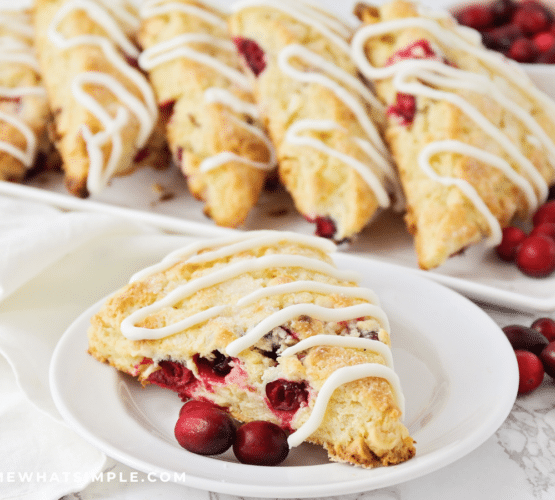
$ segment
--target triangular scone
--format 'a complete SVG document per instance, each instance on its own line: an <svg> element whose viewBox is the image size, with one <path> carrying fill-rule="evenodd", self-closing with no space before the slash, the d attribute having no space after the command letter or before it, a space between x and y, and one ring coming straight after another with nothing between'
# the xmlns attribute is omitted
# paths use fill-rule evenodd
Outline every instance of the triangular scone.
<svg viewBox="0 0 555 500"><path fill-rule="evenodd" d="M129 284L114 294L93 318L89 333L89 351L95 358L139 379L143 384L153 383L176 391L183 400L190 398L213 401L241 421L265 420L274 422L290 432L289 445L295 446L304 440L324 446L332 460L368 467L395 464L411 458L415 452L413 441L400 419L404 406L402 393L392 367L388 320L370 289L357 287L353 273L337 270L329 255L336 245L324 239L284 232L255 231L221 239L197 243L172 253L160 263L135 275Z"/></svg>
<svg viewBox="0 0 555 500"><path fill-rule="evenodd" d="M526 217L546 198L548 185L555 181L555 104L534 86L522 69L516 63L482 47L479 33L459 25L447 12L430 12L414 3L396 1L377 8L359 4L355 12L368 24L358 31L353 40L353 56L364 76L374 83L378 95L388 107L388 123L386 137L399 170L407 201L406 223L414 235L419 264L424 270L437 267L469 245L488 237L491 244L499 243L502 229L516 217Z"/></svg>
<svg viewBox="0 0 555 500"><path fill-rule="evenodd" d="M257 202L268 172L275 168L273 146L261 126L247 76L242 72L240 59L228 34L225 14L196 1L172 0L147 0L141 7L142 26L139 33L139 40L144 50L139 60L141 67L148 72L160 105L164 110L167 134L174 158L186 176L189 189L195 197L205 201L205 213L221 226L236 227L243 223L251 209Z"/></svg>
<svg viewBox="0 0 555 500"><path fill-rule="evenodd" d="M66 186L72 194L83 197L100 192L113 177L130 173L138 167L147 164L158 169L167 166L169 158L162 127L158 125L158 111L152 89L146 78L135 66L139 51L133 41L133 35L138 26L138 15L125 0L36 0L34 10L34 16L37 35L36 47L55 122L55 141L62 157Z"/></svg>
<svg viewBox="0 0 555 500"><path fill-rule="evenodd" d="M34 41L34 30L30 13L26 10L0 9L0 180L21 181L33 167L47 167L56 155L49 141L47 129L51 119L46 92L43 86L38 64L33 47Z"/></svg>
<svg viewBox="0 0 555 500"><path fill-rule="evenodd" d="M395 174L389 165L389 155L380 137L379 124L384 119L381 105L366 86L358 79L357 70L350 57L349 42L353 30L329 14L296 0L242 0L232 5L230 29L238 47L252 72L255 84L255 94L271 137L277 149L280 178L291 195L299 212L317 224L317 234L339 241L351 238L365 227L379 208L389 206L392 184L396 185Z"/></svg>

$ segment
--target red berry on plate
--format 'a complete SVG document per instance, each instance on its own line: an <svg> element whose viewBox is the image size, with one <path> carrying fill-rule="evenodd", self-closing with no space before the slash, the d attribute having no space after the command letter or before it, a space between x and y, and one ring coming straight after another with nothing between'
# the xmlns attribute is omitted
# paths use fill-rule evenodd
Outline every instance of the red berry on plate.
<svg viewBox="0 0 555 500"><path fill-rule="evenodd" d="M510 226L503 229L501 243L496 248L497 253L500 258L506 261L513 261L515 257L517 248L526 237L526 233L519 228L512 226Z"/></svg>
<svg viewBox="0 0 555 500"><path fill-rule="evenodd" d="M522 32L518 27L511 24L497 27L482 34L484 45L489 48L497 51L506 52L510 47L514 40L522 36Z"/></svg>
<svg viewBox="0 0 555 500"><path fill-rule="evenodd" d="M272 408L279 411L289 411L293 412L308 401L308 393L303 383L288 381L284 379L280 379L270 382L266 386L266 395Z"/></svg>
<svg viewBox="0 0 555 500"><path fill-rule="evenodd" d="M534 390L542 383L544 375L544 369L541 361L538 356L528 351L518 350L514 352L516 354L519 371L519 382L518 393L519 395L528 393Z"/></svg>
<svg viewBox="0 0 555 500"><path fill-rule="evenodd" d="M459 12L456 16L457 19L460 24L479 30L487 28L493 25L495 18L494 13L489 6L476 4L478 5L470 5Z"/></svg>
<svg viewBox="0 0 555 500"><path fill-rule="evenodd" d="M235 439L236 432L234 424L230 416L223 411L215 407L211 407L207 406L206 408L198 408L183 412L178 419L174 431L175 437L180 445L190 452L202 455L214 455L222 453L231 447Z"/></svg>
<svg viewBox="0 0 555 500"><path fill-rule="evenodd" d="M539 52L536 46L533 41L527 38L522 37L515 40L511 45L507 53L508 57L518 62L523 63L531 63L539 56Z"/></svg>
<svg viewBox="0 0 555 500"><path fill-rule="evenodd" d="M548 31L546 32L542 32L535 35L532 40L539 52L544 53L548 51L552 47L555 45L555 34Z"/></svg>
<svg viewBox="0 0 555 500"><path fill-rule="evenodd" d="M514 350L524 350L532 352L538 356L547 345L548 341L537 329L529 328L525 326L513 324L503 327L502 329Z"/></svg>
<svg viewBox="0 0 555 500"><path fill-rule="evenodd" d="M530 233L530 236L541 234L550 238L555 241L555 223L549 222L541 223L534 227Z"/></svg>
<svg viewBox="0 0 555 500"><path fill-rule="evenodd" d="M536 277L545 277L552 273L555 269L555 243L552 239L542 235L536 235L534 236L529 236L523 240L517 249L516 256L516 264L523 273L529 276Z"/></svg>
<svg viewBox="0 0 555 500"><path fill-rule="evenodd" d="M555 200L550 200L539 207L533 216L532 221L534 226L538 225L545 222L550 222L555 223Z"/></svg>
<svg viewBox="0 0 555 500"><path fill-rule="evenodd" d="M555 341L555 320L547 317L543 317L537 319L532 323L531 328L537 331L543 335L549 342Z"/></svg>
<svg viewBox="0 0 555 500"><path fill-rule="evenodd" d="M549 13L545 9L544 7L539 4L528 3L518 7L512 18L512 23L520 28L524 34L530 35L545 31L550 27Z"/></svg>
<svg viewBox="0 0 555 500"><path fill-rule="evenodd" d="M207 401L195 400L191 399L184 403L180 410L179 414L180 416L187 412L200 409L203 410L217 409L223 411L225 411L222 408L211 402Z"/></svg>
<svg viewBox="0 0 555 500"><path fill-rule="evenodd" d="M234 454L241 463L252 465L271 466L277 465L285 460L289 452L289 448L285 431L275 424L270 422L262 421L254 421L241 425L237 430L237 435L233 447Z"/></svg>
<svg viewBox="0 0 555 500"><path fill-rule="evenodd" d="M508 22L511 18L516 8L515 2L511 0L497 0L492 3L490 8L493 13L494 17L494 25L502 25Z"/></svg>
<svg viewBox="0 0 555 500"><path fill-rule="evenodd" d="M540 355L540 359L543 365L544 370L550 377L555 378L555 342L550 342L544 349Z"/></svg>
<svg viewBox="0 0 555 500"><path fill-rule="evenodd" d="M535 62L537 63L544 64L551 64L555 63L555 46L553 46L545 52L540 55L536 60Z"/></svg>

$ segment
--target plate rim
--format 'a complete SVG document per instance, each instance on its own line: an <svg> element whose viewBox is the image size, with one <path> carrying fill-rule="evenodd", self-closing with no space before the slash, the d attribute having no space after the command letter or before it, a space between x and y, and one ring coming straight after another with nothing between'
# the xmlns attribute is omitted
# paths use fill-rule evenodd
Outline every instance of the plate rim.
<svg viewBox="0 0 555 500"><path fill-rule="evenodd" d="M399 484L436 471L456 461L473 451L491 437L503 423L513 407L518 385L518 369L515 357L510 371L510 366L505 367L504 377L510 379L510 384L513 388L510 398L508 389L504 403L488 414L479 427L470 432L460 442L451 445L450 451L445 457L444 447L422 456L417 456L408 462L380 469L388 471L378 478L358 478L335 484L336 488L340 487L340 492L331 492L329 484L315 485L271 486L271 491L262 492L259 485L246 485L241 483L223 482L188 475L184 485L203 490L249 497L272 498L311 498L333 494L347 494L373 490ZM111 457L142 472L158 475L166 473L174 474L174 471L158 467L144 459L132 456L124 452L86 428L73 413L63 396L57 373L62 366L64 350L71 341L76 341L74 332L85 319L88 321L95 310L105 301L104 297L84 311L74 320L61 337L52 356L49 371L49 379L52 396L56 406L62 417L79 435ZM505 355L512 350L508 341L503 341L502 330L487 313L464 296L432 280L413 274L412 279L425 282L427 286L440 287L442 292L462 301L492 327L491 332L498 332L500 344ZM387 272L402 273L405 269L394 264L372 261L362 257L345 254L335 254L340 260L359 261L361 265L387 267ZM333 467L346 465L329 463L323 465ZM116 377L118 372L111 367ZM82 336L86 345L86 335Z"/></svg>
<svg viewBox="0 0 555 500"><path fill-rule="evenodd" d="M245 230L220 227L209 221L205 223L157 213L141 209L124 207L113 204L76 198L68 194L54 192L36 187L0 181L0 194L44 203L61 209L73 211L89 211L108 214L140 221L167 232L176 232L181 234L202 237L210 237L231 235ZM555 311L555 288L552 296L543 297L519 293L491 285L475 282L471 280L424 270L413 268L403 264L383 261L377 256L363 255L364 259L395 266L430 279L440 284L448 287L470 298L482 301L492 305L510 307L527 312L549 313ZM554 277L540 278L553 280L555 286L555 274Z"/></svg>

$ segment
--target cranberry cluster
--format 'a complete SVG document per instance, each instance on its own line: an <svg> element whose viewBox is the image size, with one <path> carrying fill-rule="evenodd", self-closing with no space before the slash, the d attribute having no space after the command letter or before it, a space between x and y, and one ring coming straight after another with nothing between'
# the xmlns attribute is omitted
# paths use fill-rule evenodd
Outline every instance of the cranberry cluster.
<svg viewBox="0 0 555 500"><path fill-rule="evenodd" d="M545 203L537 210L532 219L533 228L528 235L520 228L513 226L509 226L504 229L501 243L496 248L498 256L505 261L514 261L522 272L533 277L544 277L550 275L555 269L555 198Z"/></svg>
<svg viewBox="0 0 555 500"><path fill-rule="evenodd" d="M501 52L510 58L522 63L555 63L555 18L552 12L544 5L536 0L525 0L518 2L511 0L496 0L488 4L478 3L467 6L455 13L455 17L460 24L476 29L482 34L482 40L485 46L493 50Z"/></svg>
<svg viewBox="0 0 555 500"><path fill-rule="evenodd" d="M546 373L555 380L555 320L547 317L543 317L534 321L530 327L519 325L510 325L503 328L504 332L515 351L519 370L519 383L518 394L526 394L536 389L542 382Z"/></svg>
<svg viewBox="0 0 555 500"><path fill-rule="evenodd" d="M182 406L174 431L175 436L179 444L188 451L202 455L213 455L220 454L232 447L235 455L240 462L245 464L271 466L277 465L287 458L289 450L286 432L274 423L263 421L255 421L243 424L237 427L235 422L225 410L210 402L190 400Z"/></svg>

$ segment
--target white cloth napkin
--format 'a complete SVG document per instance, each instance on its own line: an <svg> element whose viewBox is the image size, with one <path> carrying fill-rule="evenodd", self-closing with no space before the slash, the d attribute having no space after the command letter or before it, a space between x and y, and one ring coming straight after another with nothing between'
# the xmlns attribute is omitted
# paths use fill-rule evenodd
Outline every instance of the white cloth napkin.
<svg viewBox="0 0 555 500"><path fill-rule="evenodd" d="M0 389L0 495L3 499L34 500L57 500L65 494L82 490L92 478L104 468L106 457L65 425L56 409L50 393L48 377L50 359L59 338L79 313L125 283L134 272L150 263L148 252L134 252L157 232L134 222L105 214L73 212L65 213L48 206L20 199L0 196L0 355ZM151 256L158 259L167 251L161 247L160 255ZM98 411L91 400L91 411Z"/></svg>

